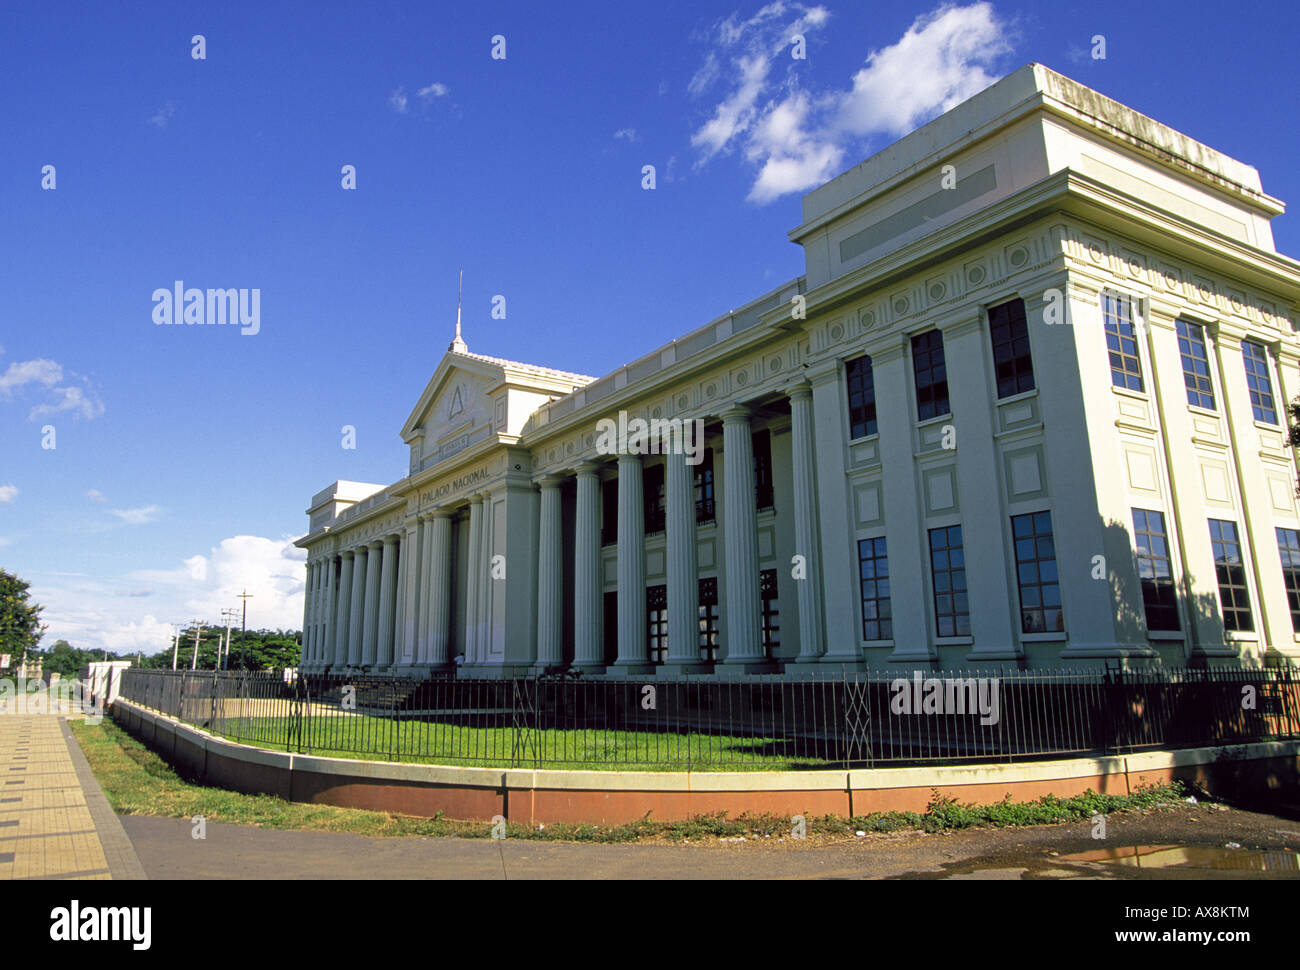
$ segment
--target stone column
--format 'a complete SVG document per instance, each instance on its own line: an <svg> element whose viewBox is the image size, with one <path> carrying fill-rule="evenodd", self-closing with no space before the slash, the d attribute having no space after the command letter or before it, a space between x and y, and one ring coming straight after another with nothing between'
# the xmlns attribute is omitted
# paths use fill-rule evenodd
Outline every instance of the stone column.
<svg viewBox="0 0 1300 970"><path fill-rule="evenodd" d="M375 664L380 668L388 668L393 664L396 602L397 550L397 535L388 535L383 538L380 586L379 613L377 625L377 642Z"/></svg>
<svg viewBox="0 0 1300 970"><path fill-rule="evenodd" d="M360 668L362 661L363 642L366 626L366 595L368 560L368 550L363 546L355 550L350 613L349 639L347 657L347 666L351 669Z"/></svg>
<svg viewBox="0 0 1300 970"><path fill-rule="evenodd" d="M540 480L541 489L538 552L538 588L537 663L539 667L558 664L562 662L563 580L562 544L561 478L548 474Z"/></svg>
<svg viewBox="0 0 1300 970"><path fill-rule="evenodd" d="M646 664L646 648L646 602L644 536L644 504L641 456L624 454L618 458L618 542L617 549L618 655L617 664L621 666Z"/></svg>
<svg viewBox="0 0 1300 970"><path fill-rule="evenodd" d="M479 662L478 646L479 638L479 592L483 571L481 559L482 545L482 495L472 495L469 502L468 551L466 575L465 610L466 625L465 636L465 664L474 664Z"/></svg>
<svg viewBox="0 0 1300 970"><path fill-rule="evenodd" d="M668 618L668 663L678 670L699 665L699 636L696 519L693 466L688 464L684 453L680 450L669 453L666 459L666 531Z"/></svg>
<svg viewBox="0 0 1300 970"><path fill-rule="evenodd" d="M814 454L817 464L817 499L821 576L818 586L826 608L822 614L825 646L821 661L838 665L854 665L862 662L860 607L854 608L860 597L857 551L853 533L853 515L845 464L846 446L849 436L845 410L846 386L843 364L838 360L826 362L808 374L817 419L814 424ZM905 364L900 358L894 362L902 379L890 395L883 392L876 377L876 401L891 403L879 421L883 464L903 481L913 469L910 410L906 404L912 391ZM895 465L883 456L885 430L888 425L900 433L904 443L895 454ZM891 488L887 483L884 489L887 503L891 492L914 495L915 488ZM918 610L923 599L920 575L916 573L915 602ZM891 571L896 543L890 538ZM911 519L914 532L919 526L920 518ZM895 597L893 605L897 611L899 597Z"/></svg>
<svg viewBox="0 0 1300 970"><path fill-rule="evenodd" d="M304 616L302 632L302 654L305 659L310 656L313 648L314 598L315 587L316 565L315 561L309 561L306 565L306 574L304 600Z"/></svg>
<svg viewBox="0 0 1300 970"><path fill-rule="evenodd" d="M760 627L756 508L754 484L752 437L748 408L734 406L723 412L724 508L725 581L727 634L725 663L752 663L764 660Z"/></svg>
<svg viewBox="0 0 1300 970"><path fill-rule="evenodd" d="M321 641L313 651L312 669L322 668L328 663L333 651L335 600L337 589L335 573L335 559L332 553L324 559L325 578L323 612L323 632Z"/></svg>
<svg viewBox="0 0 1300 970"><path fill-rule="evenodd" d="M495 546L494 500L490 492L482 495L483 501L480 523L480 539L481 549L479 562L477 659L480 664L489 663L493 631L492 603L493 583L491 563Z"/></svg>
<svg viewBox="0 0 1300 970"><path fill-rule="evenodd" d="M381 540L371 540L367 547L367 558L364 606L364 623L361 665L368 669L373 668L376 662L379 624L380 584L382 568L383 544Z"/></svg>
<svg viewBox="0 0 1300 970"><path fill-rule="evenodd" d="M438 572L441 568L433 559L433 516L429 513L422 513L419 518L421 560L419 586L419 604L416 635L416 662L422 666L430 663L431 610L435 587L438 583L446 581Z"/></svg>
<svg viewBox="0 0 1300 970"><path fill-rule="evenodd" d="M598 475L599 465L585 461L577 468L577 496L575 530L574 622L575 652L574 665L578 667L603 666L601 610L601 597L600 481Z"/></svg>
<svg viewBox="0 0 1300 970"><path fill-rule="evenodd" d="M341 554L342 563L337 606L335 642L333 646L333 653L329 660L332 671L343 671L348 663L353 566L354 552L346 549Z"/></svg>
<svg viewBox="0 0 1300 970"><path fill-rule="evenodd" d="M407 537L407 528L405 524L398 533L398 593L396 593L396 608L393 615L393 673L398 668L398 664L409 663L406 653L406 587L407 559L411 558L411 544Z"/></svg>
<svg viewBox="0 0 1300 970"><path fill-rule="evenodd" d="M431 517L431 574L428 651L425 661L436 667L443 667L450 663L451 582L451 516L448 510L439 509Z"/></svg>
<svg viewBox="0 0 1300 970"><path fill-rule="evenodd" d="M954 430L957 459L954 470L962 522L963 547L967 550L978 550L977 556L967 560L966 572L972 649L967 658L973 662L1015 661L1022 655L1015 639L1020 633L1018 587L1011 586L1013 568L1009 561L1006 538L1011 528L1000 493L1000 459L993 434L998 430L995 398L997 387L996 376L986 363L986 350L991 346L982 308L975 307L939 323L943 337L952 412L948 419Z"/></svg>
<svg viewBox="0 0 1300 970"><path fill-rule="evenodd" d="M800 382L790 389L793 487L795 554L802 557L805 569L804 578L796 580L800 643L799 662L817 661L823 653L822 625L820 546L817 531L817 502L814 445L814 419L811 386L806 382Z"/></svg>

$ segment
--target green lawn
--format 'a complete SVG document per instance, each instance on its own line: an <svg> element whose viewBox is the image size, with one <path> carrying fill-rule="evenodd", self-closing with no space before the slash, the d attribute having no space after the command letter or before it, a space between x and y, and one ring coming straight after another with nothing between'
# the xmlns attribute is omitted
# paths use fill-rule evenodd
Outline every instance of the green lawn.
<svg viewBox="0 0 1300 970"><path fill-rule="evenodd" d="M695 733L628 731L547 730L532 732L418 721L397 722L385 717L335 714L300 724L288 717L227 718L217 723L216 734L264 748L299 751L331 757L445 764L476 767L623 770L781 770L837 767L837 761L782 755L792 743L772 738L734 738Z"/></svg>

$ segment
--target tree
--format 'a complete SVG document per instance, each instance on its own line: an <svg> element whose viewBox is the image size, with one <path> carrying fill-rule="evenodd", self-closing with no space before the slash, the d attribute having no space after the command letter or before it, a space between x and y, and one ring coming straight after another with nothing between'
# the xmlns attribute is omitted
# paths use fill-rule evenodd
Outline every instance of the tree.
<svg viewBox="0 0 1300 970"><path fill-rule="evenodd" d="M0 654L11 654L11 664L17 665L25 659L27 651L36 647L47 627L39 622L43 606L29 602L28 588L31 584L0 568Z"/></svg>

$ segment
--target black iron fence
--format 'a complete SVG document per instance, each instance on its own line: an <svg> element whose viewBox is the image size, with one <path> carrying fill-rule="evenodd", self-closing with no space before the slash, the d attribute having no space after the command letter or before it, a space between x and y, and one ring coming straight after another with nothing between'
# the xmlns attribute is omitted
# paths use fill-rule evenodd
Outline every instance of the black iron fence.
<svg viewBox="0 0 1300 970"><path fill-rule="evenodd" d="M125 670L119 696L233 740L298 753L487 766L673 769L788 769L983 761L1002 762L1300 738L1300 671L1293 667L1252 669L904 672L885 672L822 678L764 677L741 681L705 679L580 680L549 678L487 680L305 675L287 681L277 673Z"/></svg>

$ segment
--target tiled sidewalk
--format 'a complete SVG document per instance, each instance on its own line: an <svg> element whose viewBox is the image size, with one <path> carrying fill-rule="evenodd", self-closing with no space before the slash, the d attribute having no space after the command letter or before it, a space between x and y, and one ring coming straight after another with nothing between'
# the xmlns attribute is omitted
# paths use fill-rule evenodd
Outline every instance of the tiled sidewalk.
<svg viewBox="0 0 1300 970"><path fill-rule="evenodd" d="M62 717L55 714L0 714L0 879L143 879L145 875L130 843Z"/></svg>

